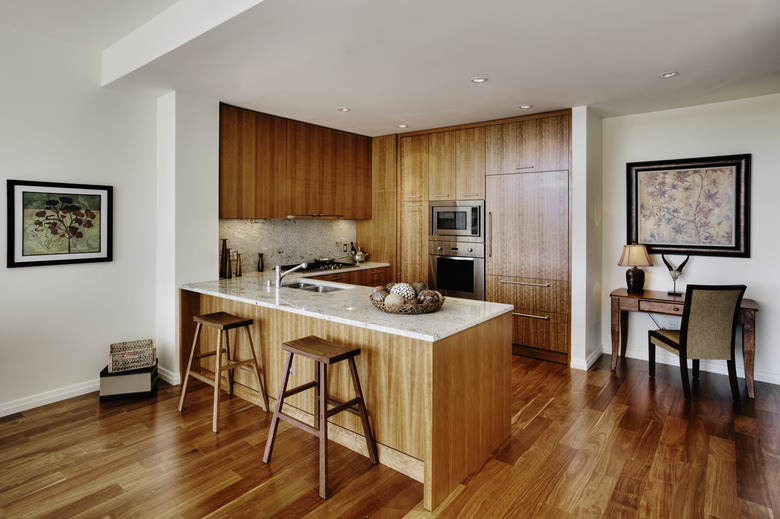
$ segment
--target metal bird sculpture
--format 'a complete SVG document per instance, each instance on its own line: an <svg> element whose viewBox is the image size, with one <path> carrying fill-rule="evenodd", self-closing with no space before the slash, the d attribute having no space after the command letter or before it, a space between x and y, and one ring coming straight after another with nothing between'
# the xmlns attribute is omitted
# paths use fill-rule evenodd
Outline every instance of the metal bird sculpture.
<svg viewBox="0 0 780 519"><path fill-rule="evenodd" d="M676 291L676 281L681 275L684 267L689 260L690 256L686 256L686 259L676 268L667 260L662 253L662 259L664 263L667 267L670 275L673 280L673 291L668 292L669 295L681 296L682 293Z"/></svg>

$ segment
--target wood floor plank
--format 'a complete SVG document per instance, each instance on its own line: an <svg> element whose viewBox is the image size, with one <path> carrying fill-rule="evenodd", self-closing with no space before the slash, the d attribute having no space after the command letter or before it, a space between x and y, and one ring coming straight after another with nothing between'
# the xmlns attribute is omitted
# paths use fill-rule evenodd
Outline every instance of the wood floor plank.
<svg viewBox="0 0 780 519"><path fill-rule="evenodd" d="M330 449L330 499L322 500L318 494L318 439L282 422L270 465L261 462L271 417L255 405L227 394L221 396L220 433L211 432L212 387L196 382L182 414L177 411L179 389L161 382L158 391L150 398L99 402L97 392L0 418L0 519L55 517L82 518L203 518L331 517L484 518L706 517L718 519L780 517L780 386L756 382L756 398L733 404L726 375L706 374L693 386L694 400L683 399L678 367L659 365L655 380L647 376L647 362L621 358L616 372L610 371L610 356L602 356L587 372L520 356L512 359L512 424L510 437L432 513L422 508L422 484L383 466L373 466L365 457L332 442Z"/></svg>

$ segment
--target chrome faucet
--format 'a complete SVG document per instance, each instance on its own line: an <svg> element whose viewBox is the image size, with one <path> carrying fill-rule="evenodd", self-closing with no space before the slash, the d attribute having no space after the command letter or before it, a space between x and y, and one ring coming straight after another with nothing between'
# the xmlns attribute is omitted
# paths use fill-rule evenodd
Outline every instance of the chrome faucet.
<svg viewBox="0 0 780 519"><path fill-rule="evenodd" d="M291 273L300 269L304 269L308 267L308 264L305 262L289 270L284 272L281 271L281 266L277 265L275 267L275 279L276 283L275 285L278 289L281 285L282 278Z"/></svg>

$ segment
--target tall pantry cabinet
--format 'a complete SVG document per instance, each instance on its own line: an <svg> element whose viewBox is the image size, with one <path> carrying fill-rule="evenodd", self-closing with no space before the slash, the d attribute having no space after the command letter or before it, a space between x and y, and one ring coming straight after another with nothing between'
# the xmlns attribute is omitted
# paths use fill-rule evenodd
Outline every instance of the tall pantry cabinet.
<svg viewBox="0 0 780 519"><path fill-rule="evenodd" d="M514 305L513 318L513 342L517 353L568 364L570 343L569 230L569 137L570 119L568 113L489 126L486 130L486 300Z"/></svg>

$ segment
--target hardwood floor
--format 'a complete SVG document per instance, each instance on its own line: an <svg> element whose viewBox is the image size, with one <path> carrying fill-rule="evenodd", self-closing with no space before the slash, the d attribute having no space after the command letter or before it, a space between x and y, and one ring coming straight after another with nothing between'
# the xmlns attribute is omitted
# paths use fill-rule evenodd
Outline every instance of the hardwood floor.
<svg viewBox="0 0 780 519"><path fill-rule="evenodd" d="M219 434L211 433L211 388L199 382L182 414L175 410L180 389L163 383L153 398L100 403L95 393L0 418L0 518L35 517L230 518L301 517L342 518L515 517L582 517L761 518L780 517L780 387L756 382L756 399L733 405L726 375L702 374L701 383L693 383L694 401L683 400L678 368L658 364L656 380L648 379L646 362L622 358L615 373L609 371L609 357L604 355L588 373L533 359L513 357L513 436L479 470L431 514L422 509L422 484L330 442L330 499L322 501L317 494L317 439L282 422L270 465L261 462L271 414L241 400L224 395Z"/></svg>

